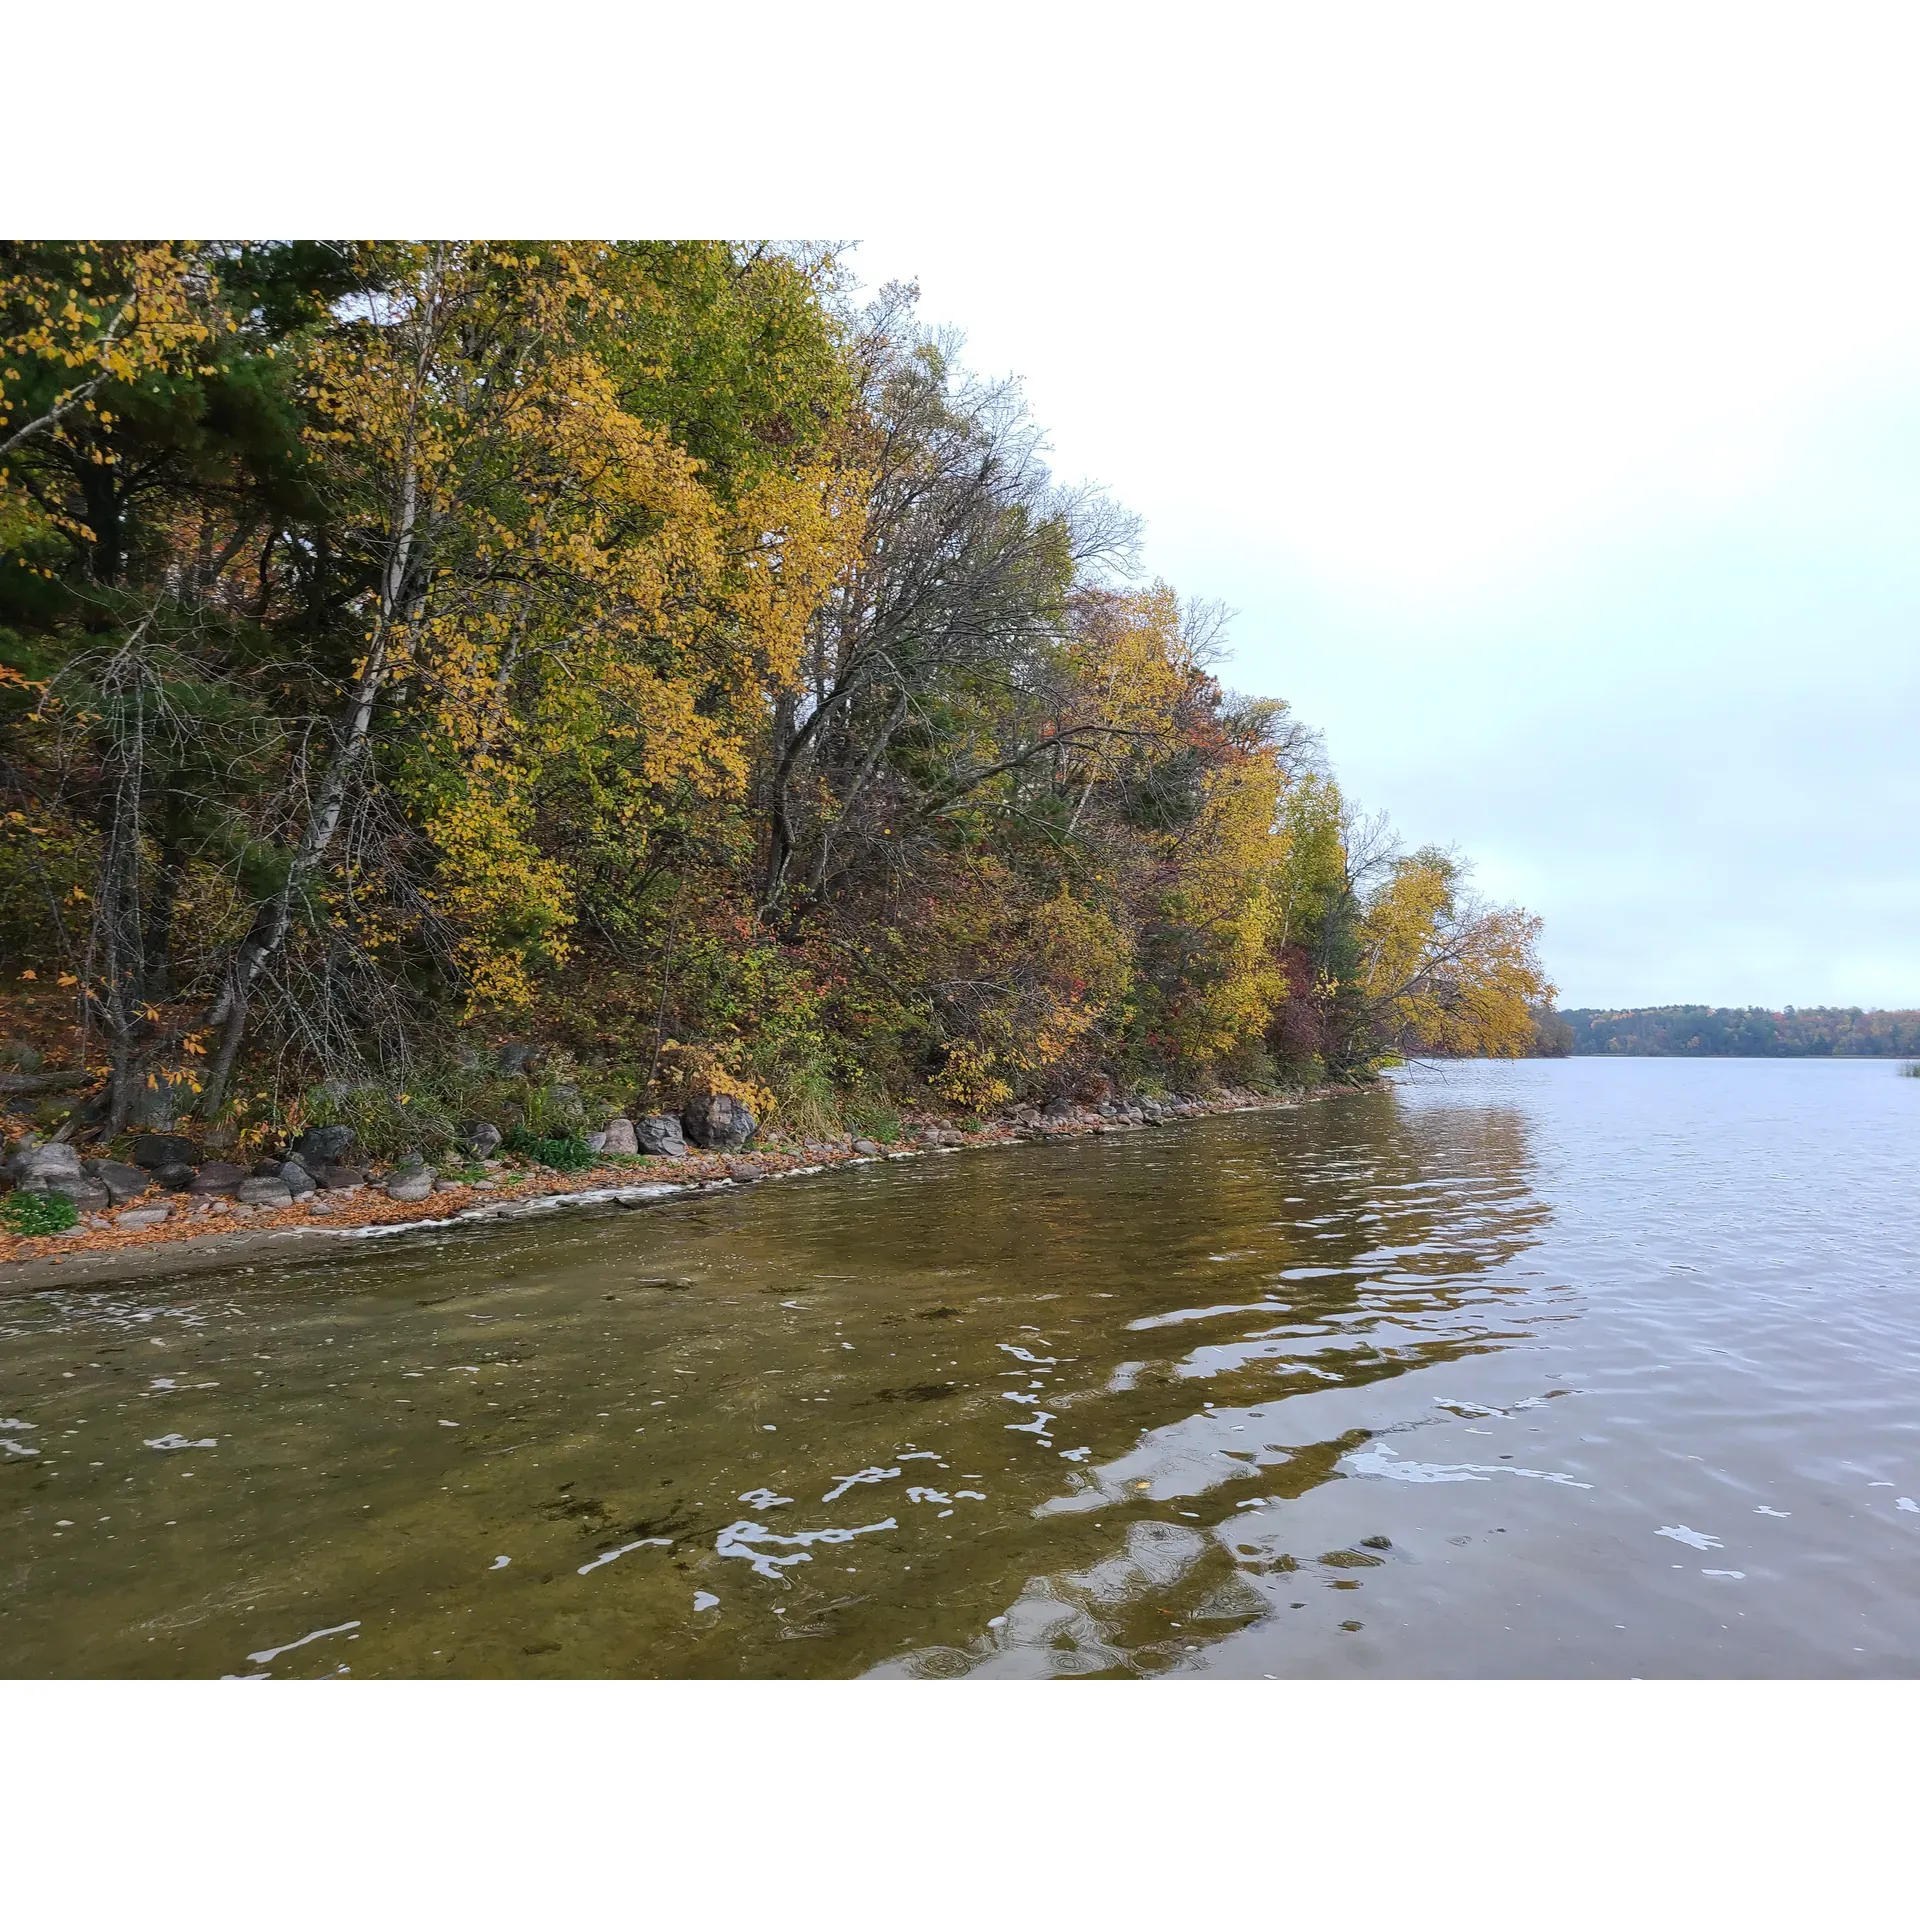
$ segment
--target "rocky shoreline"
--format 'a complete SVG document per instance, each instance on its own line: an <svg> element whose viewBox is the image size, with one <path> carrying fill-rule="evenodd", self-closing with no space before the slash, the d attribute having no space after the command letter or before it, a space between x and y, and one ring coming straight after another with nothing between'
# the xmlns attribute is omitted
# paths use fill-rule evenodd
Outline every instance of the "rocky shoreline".
<svg viewBox="0 0 1920 1920"><path fill-rule="evenodd" d="M435 1180L428 1169L398 1168L381 1180L377 1169L367 1170L364 1184L333 1190L324 1183L267 1207L236 1198L197 1207L156 1206L145 1194L116 1209L93 1212L82 1227L52 1238L0 1234L0 1294L105 1284L301 1257L412 1230L503 1222L575 1207L645 1207L766 1180L939 1152L1126 1131L1224 1113L1285 1108L1350 1090L1326 1088L1269 1095L1245 1089L1151 1101L1021 1107L966 1131L933 1117L909 1124L894 1144L852 1137L783 1142L753 1150L687 1151L684 1156L603 1154L591 1168L565 1173L524 1162L492 1159L482 1181ZM255 1175L245 1184L257 1188L268 1183Z"/></svg>

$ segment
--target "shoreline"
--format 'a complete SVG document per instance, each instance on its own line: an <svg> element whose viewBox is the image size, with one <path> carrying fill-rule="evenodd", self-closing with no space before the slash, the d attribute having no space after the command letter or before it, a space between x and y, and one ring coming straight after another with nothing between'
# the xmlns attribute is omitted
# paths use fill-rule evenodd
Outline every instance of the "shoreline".
<svg viewBox="0 0 1920 1920"><path fill-rule="evenodd" d="M256 1225L249 1220L188 1221L146 1230L96 1229L57 1252L40 1250L47 1242L20 1236L0 1237L0 1295L20 1295L83 1286L120 1285L263 1262L279 1263L326 1252L373 1245L409 1233L464 1225L481 1228L582 1208L644 1210L717 1192L740 1191L763 1180L794 1177L924 1155L1129 1132L1232 1113L1288 1109L1368 1089L1328 1087L1266 1096L1245 1090L1190 1101L1184 1110L1141 1119L1110 1118L1085 1109L1025 1123L1001 1118L970 1134L938 1125L916 1128L917 1137L870 1155L836 1144L815 1150L689 1153L683 1160L651 1155L575 1173L527 1173L510 1197L447 1192L409 1203L387 1198L376 1185L329 1199L338 1205L328 1224Z"/></svg>

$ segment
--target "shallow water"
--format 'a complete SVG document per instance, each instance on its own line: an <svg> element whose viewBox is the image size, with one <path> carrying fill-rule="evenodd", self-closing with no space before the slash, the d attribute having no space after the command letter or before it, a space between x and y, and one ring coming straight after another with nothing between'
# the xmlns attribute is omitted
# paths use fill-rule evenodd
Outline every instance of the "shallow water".
<svg viewBox="0 0 1920 1920"><path fill-rule="evenodd" d="M426 1235L305 1264L0 1303L0 1672L9 1675L1270 1675L1884 1675L1920 1673L1920 1087L1886 1062L1595 1060L1455 1065L1352 1100L1013 1150L943 1154L732 1191L656 1211Z"/></svg>

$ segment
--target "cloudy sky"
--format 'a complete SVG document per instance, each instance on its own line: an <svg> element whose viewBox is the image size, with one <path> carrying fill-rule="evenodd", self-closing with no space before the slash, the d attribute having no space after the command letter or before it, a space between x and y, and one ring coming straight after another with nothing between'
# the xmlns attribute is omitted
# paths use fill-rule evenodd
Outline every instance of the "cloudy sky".
<svg viewBox="0 0 1920 1920"><path fill-rule="evenodd" d="M1115 104L1111 125L1081 104L1038 148L1034 191L989 221L959 193L868 232L853 260L862 279L917 278L927 319L961 325L976 369L1022 374L1063 479L1096 478L1146 518L1148 570L1237 609L1232 682L1285 698L1321 730L1349 792L1413 840L1455 844L1488 890L1539 910L1563 1005L1920 1003L1920 132L1913 47L1877 28L1752 35L1733 13L1620 36L1455 39L1418 29L1309 42L1295 35L1167 52L1156 115L1097 69L1086 86Z"/></svg>

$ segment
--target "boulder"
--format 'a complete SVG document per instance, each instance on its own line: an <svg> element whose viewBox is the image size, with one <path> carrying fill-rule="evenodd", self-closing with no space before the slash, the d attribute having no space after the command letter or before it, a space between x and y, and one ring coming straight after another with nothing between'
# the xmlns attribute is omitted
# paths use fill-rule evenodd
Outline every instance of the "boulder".
<svg viewBox="0 0 1920 1920"><path fill-rule="evenodd" d="M146 1169L107 1159L93 1159L84 1163L85 1172L105 1185L113 1195L117 1205L148 1190L153 1181Z"/></svg>
<svg viewBox="0 0 1920 1920"><path fill-rule="evenodd" d="M569 1083L558 1083L548 1090L544 1108L550 1121L564 1132L579 1131L585 1124L585 1104L578 1087Z"/></svg>
<svg viewBox="0 0 1920 1920"><path fill-rule="evenodd" d="M232 1163L215 1161L208 1163L199 1168L190 1184L189 1191L202 1196L232 1196L249 1177L245 1169Z"/></svg>
<svg viewBox="0 0 1920 1920"><path fill-rule="evenodd" d="M428 1197L434 1190L435 1174L431 1168L421 1165L396 1170L385 1182L384 1190L388 1198L398 1201L411 1202Z"/></svg>
<svg viewBox="0 0 1920 1920"><path fill-rule="evenodd" d="M609 1154L633 1155L639 1152L637 1135L632 1121L623 1115L616 1117L608 1123L601 1150Z"/></svg>
<svg viewBox="0 0 1920 1920"><path fill-rule="evenodd" d="M644 1154L683 1157L688 1150L679 1116L667 1114L649 1114L634 1122L638 1151Z"/></svg>
<svg viewBox="0 0 1920 1920"><path fill-rule="evenodd" d="M499 1072L506 1075L522 1074L539 1065L542 1058L542 1049L535 1045L515 1042L502 1045L496 1053L496 1064Z"/></svg>
<svg viewBox="0 0 1920 1920"><path fill-rule="evenodd" d="M141 1231L166 1223L170 1216L164 1207L133 1208L120 1214L112 1224L126 1230Z"/></svg>
<svg viewBox="0 0 1920 1920"><path fill-rule="evenodd" d="M498 1127L485 1120L478 1120L469 1123L464 1132L464 1143L472 1157L483 1160L496 1153L502 1142L502 1135Z"/></svg>
<svg viewBox="0 0 1920 1920"><path fill-rule="evenodd" d="M47 1192L65 1196L83 1210L96 1211L111 1205L113 1196L106 1184L83 1174L72 1178L49 1178L44 1186Z"/></svg>
<svg viewBox="0 0 1920 1920"><path fill-rule="evenodd" d="M878 1142L865 1138L858 1138L853 1143L853 1151L867 1157L881 1157L885 1150Z"/></svg>
<svg viewBox="0 0 1920 1920"><path fill-rule="evenodd" d="M318 1183L307 1167L297 1160L289 1159L274 1170L274 1175L295 1196L314 1191Z"/></svg>
<svg viewBox="0 0 1920 1920"><path fill-rule="evenodd" d="M41 1187L57 1180L80 1180L85 1178L76 1148L62 1143L30 1146L18 1151L5 1162L5 1172L17 1188Z"/></svg>
<svg viewBox="0 0 1920 1920"><path fill-rule="evenodd" d="M607 1133L603 1130L590 1132L586 1136L586 1144L590 1151L596 1154L606 1152Z"/></svg>
<svg viewBox="0 0 1920 1920"><path fill-rule="evenodd" d="M742 1148L750 1141L757 1128L757 1121L749 1106L736 1096L728 1094L698 1094L688 1100L680 1115L683 1135L696 1145L711 1150L728 1150Z"/></svg>
<svg viewBox="0 0 1920 1920"><path fill-rule="evenodd" d="M197 1173L197 1168L189 1162L173 1162L154 1169L153 1177L156 1184L166 1190L183 1191L190 1187Z"/></svg>
<svg viewBox="0 0 1920 1920"><path fill-rule="evenodd" d="M355 1142L355 1129L347 1124L331 1124L305 1130L293 1142L289 1150L291 1156L296 1156L310 1168L342 1160Z"/></svg>
<svg viewBox="0 0 1920 1920"><path fill-rule="evenodd" d="M132 1142L131 1157L134 1165L154 1169L179 1164L197 1165L202 1157L199 1147L185 1136L157 1133L138 1135Z"/></svg>
<svg viewBox="0 0 1920 1920"><path fill-rule="evenodd" d="M319 1185L330 1191L351 1191L364 1187L367 1173L363 1167L343 1162L327 1163L315 1171Z"/></svg>
<svg viewBox="0 0 1920 1920"><path fill-rule="evenodd" d="M254 1176L242 1182L237 1193L237 1199L243 1204L277 1209L290 1206L293 1202L293 1194L287 1185L276 1177L264 1177Z"/></svg>

